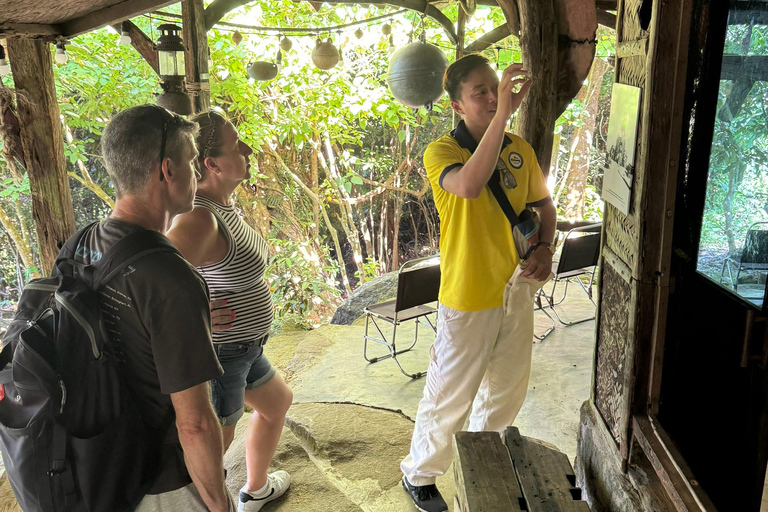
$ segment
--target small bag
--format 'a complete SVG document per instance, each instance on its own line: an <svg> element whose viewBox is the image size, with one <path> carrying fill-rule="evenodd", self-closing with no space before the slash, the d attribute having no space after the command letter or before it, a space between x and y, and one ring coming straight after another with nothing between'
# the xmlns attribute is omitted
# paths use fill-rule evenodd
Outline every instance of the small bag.
<svg viewBox="0 0 768 512"><path fill-rule="evenodd" d="M511 224L514 242L519 256L521 260L526 260L530 255L535 245L539 241L538 236L540 225L540 220L538 214L534 211L525 209L518 215L510 203L500 184L498 171L491 178L488 183L489 188L496 199L505 215Z"/></svg>

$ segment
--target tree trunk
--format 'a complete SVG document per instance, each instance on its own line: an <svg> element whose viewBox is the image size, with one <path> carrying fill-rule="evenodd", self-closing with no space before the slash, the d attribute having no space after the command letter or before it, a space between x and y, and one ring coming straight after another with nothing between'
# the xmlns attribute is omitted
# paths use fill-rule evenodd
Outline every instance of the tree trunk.
<svg viewBox="0 0 768 512"><path fill-rule="evenodd" d="M557 97L557 69L558 33L553 0L519 0L520 25L521 32L520 43L524 65L530 74L533 84L519 111L516 130L534 149L545 177L549 175L553 138L553 127L557 116L555 112ZM500 3L513 0L501 0Z"/></svg>
<svg viewBox="0 0 768 512"><path fill-rule="evenodd" d="M24 162L30 182L33 216L36 227L43 275L47 275L53 267L61 245L75 232L74 214L65 163L59 108L56 97L49 44L37 39L8 38L8 53L14 64L14 81L18 94L18 106Z"/></svg>
<svg viewBox="0 0 768 512"><path fill-rule="evenodd" d="M585 104L587 113L585 123L574 130L574 138L568 164L566 187L567 192L565 210L565 219L570 220L582 220L584 216L585 199L590 165L590 156L594 133L596 126L596 119L600 88L603 78L608 66L602 59L595 59L589 77L589 84L582 88L577 97L581 102Z"/></svg>
<svg viewBox="0 0 768 512"><path fill-rule="evenodd" d="M186 86L192 98L194 113L206 111L210 108L210 85L209 81L207 33L205 23L205 8L202 0L182 0L183 38L185 44Z"/></svg>

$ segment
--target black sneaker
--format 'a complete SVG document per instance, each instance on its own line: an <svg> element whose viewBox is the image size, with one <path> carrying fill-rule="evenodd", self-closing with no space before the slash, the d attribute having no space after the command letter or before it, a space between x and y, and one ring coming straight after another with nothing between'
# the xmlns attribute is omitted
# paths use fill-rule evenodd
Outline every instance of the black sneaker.
<svg viewBox="0 0 768 512"><path fill-rule="evenodd" d="M434 484L422 486L415 486L410 483L404 475L402 482L402 486L410 496L418 510L425 512L444 512L448 510L447 505L437 488Z"/></svg>

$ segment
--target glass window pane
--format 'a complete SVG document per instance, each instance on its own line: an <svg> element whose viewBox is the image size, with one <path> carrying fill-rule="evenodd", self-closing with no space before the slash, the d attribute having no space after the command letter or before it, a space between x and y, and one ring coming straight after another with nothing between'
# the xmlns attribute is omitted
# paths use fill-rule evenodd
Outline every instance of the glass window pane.
<svg viewBox="0 0 768 512"><path fill-rule="evenodd" d="M768 82L768 6L751 3L755 10L746 14L743 7L732 8L729 19L719 91L717 111L710 157L706 197L698 259L698 271L733 292L757 305L762 305L768 272Z"/></svg>

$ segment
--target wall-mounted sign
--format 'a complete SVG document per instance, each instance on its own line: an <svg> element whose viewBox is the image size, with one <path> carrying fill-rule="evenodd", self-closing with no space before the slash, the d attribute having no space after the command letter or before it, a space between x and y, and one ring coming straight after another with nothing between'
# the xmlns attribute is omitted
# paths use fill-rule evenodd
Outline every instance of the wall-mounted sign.
<svg viewBox="0 0 768 512"><path fill-rule="evenodd" d="M629 214L631 193L634 176L634 168L641 89L616 82L613 86L608 134L608 151L606 161L607 166L603 176L602 198L613 205L627 216Z"/></svg>

